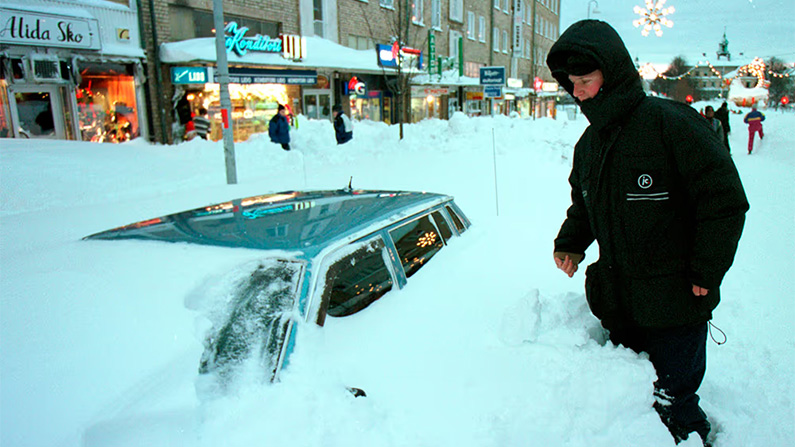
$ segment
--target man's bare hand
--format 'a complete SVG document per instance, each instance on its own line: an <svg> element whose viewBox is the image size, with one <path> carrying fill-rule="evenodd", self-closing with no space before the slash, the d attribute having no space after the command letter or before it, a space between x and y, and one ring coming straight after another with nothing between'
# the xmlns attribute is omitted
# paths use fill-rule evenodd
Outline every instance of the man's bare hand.
<svg viewBox="0 0 795 447"><path fill-rule="evenodd" d="M560 252L555 252L553 256L557 267L565 273L570 277L573 277L574 273L578 270L578 264L582 259L584 255L566 253Z"/></svg>
<svg viewBox="0 0 795 447"><path fill-rule="evenodd" d="M693 285L692 288L693 294L696 296L706 296L708 293L708 289L695 285Z"/></svg>

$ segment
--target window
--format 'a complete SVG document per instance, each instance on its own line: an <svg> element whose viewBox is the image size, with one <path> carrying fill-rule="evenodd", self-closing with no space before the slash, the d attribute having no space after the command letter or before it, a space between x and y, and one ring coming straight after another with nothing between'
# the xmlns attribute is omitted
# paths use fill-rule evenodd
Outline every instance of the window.
<svg viewBox="0 0 795 447"><path fill-rule="evenodd" d="M505 13L508 13L509 9L509 0L503 0L503 8L502 8Z"/></svg>
<svg viewBox="0 0 795 447"><path fill-rule="evenodd" d="M475 40L475 16L474 12L468 10L467 15L467 38L471 40Z"/></svg>
<svg viewBox="0 0 795 447"><path fill-rule="evenodd" d="M441 0L431 0L431 6L432 10L431 13L431 27L435 29L441 30Z"/></svg>
<svg viewBox="0 0 795 447"><path fill-rule="evenodd" d="M423 25L423 4L424 0L413 0L412 5L412 23L419 25Z"/></svg>
<svg viewBox="0 0 795 447"><path fill-rule="evenodd" d="M460 235L465 231L466 231L466 227L463 223L461 219L451 206L447 205L446 208L454 223Z"/></svg>
<svg viewBox="0 0 795 447"><path fill-rule="evenodd" d="M427 215L408 223L391 231L390 234L395 243L401 263L404 269L407 278L414 274L443 247L444 243L429 215Z"/></svg>
<svg viewBox="0 0 795 447"><path fill-rule="evenodd" d="M494 0L494 7L495 9L499 9L500 7L500 0Z"/></svg>
<svg viewBox="0 0 795 447"><path fill-rule="evenodd" d="M375 47L373 40L371 38L363 36L349 35L348 38L348 42L347 46L359 50L364 50L371 49Z"/></svg>
<svg viewBox="0 0 795 447"><path fill-rule="evenodd" d="M432 213L435 223L441 234L446 244L452 236L452 232L447 222L441 212L437 211Z"/></svg>
<svg viewBox="0 0 795 447"><path fill-rule="evenodd" d="M508 32L504 30L502 32L503 39L502 37L502 50L503 54L508 52Z"/></svg>
<svg viewBox="0 0 795 447"><path fill-rule="evenodd" d="M323 8L322 0L313 0L314 31L314 34L323 38L324 34Z"/></svg>
<svg viewBox="0 0 795 447"><path fill-rule="evenodd" d="M382 238L378 237L363 243L351 253L334 262L327 270L322 302L328 306L327 314L335 317L339 317L351 315L367 307L392 289L393 283L392 277L384 261L384 249L385 245ZM322 325L322 321L317 322Z"/></svg>
<svg viewBox="0 0 795 447"><path fill-rule="evenodd" d="M171 40L176 41L205 37L214 37L214 18L212 12L171 5L169 9L169 19ZM250 28L245 35L252 37L257 34L276 38L280 33L280 23L252 19L244 17L225 14L224 19L226 23L233 21L237 23L240 28L245 27Z"/></svg>
<svg viewBox="0 0 795 447"><path fill-rule="evenodd" d="M479 20L478 35L478 39L481 43L486 41L486 26L485 17L480 15Z"/></svg>
<svg viewBox="0 0 795 447"><path fill-rule="evenodd" d="M499 51L499 29L495 27L493 30L492 43L493 41L493 51Z"/></svg>
<svg viewBox="0 0 795 447"><path fill-rule="evenodd" d="M464 11L463 6L463 0L450 0L450 20L462 23L463 21L463 15Z"/></svg>
<svg viewBox="0 0 795 447"><path fill-rule="evenodd" d="M459 42L462 38L462 34L457 31L450 31L449 38L450 38L449 45L450 50L449 53L449 57L453 58L457 60L459 51Z"/></svg>
<svg viewBox="0 0 795 447"><path fill-rule="evenodd" d="M380 6L385 7L390 9L394 9L394 0L379 0L379 2Z"/></svg>

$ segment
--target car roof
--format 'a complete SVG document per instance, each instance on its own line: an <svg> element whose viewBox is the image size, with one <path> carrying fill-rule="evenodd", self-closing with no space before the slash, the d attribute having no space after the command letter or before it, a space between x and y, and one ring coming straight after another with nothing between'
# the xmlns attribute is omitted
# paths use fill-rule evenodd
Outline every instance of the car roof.
<svg viewBox="0 0 795 447"><path fill-rule="evenodd" d="M441 203L452 200L450 196L425 192L362 190L346 189L339 190L313 191L291 191L248 197L146 220L88 236L83 239L137 239L195 243L206 245L272 250L298 251L310 256L341 240L356 239L378 229Z"/></svg>

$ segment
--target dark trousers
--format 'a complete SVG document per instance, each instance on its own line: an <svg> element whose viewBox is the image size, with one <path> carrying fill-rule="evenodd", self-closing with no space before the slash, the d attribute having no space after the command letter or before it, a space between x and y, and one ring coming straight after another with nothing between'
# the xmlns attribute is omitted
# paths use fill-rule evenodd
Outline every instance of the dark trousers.
<svg viewBox="0 0 795 447"><path fill-rule="evenodd" d="M286 151L289 151L290 149L290 147L288 143L283 143L281 144L282 148Z"/></svg>
<svg viewBox="0 0 795 447"><path fill-rule="evenodd" d="M708 329L707 323L697 325L665 329L639 328L629 328L610 331L610 338L613 343L623 345L639 353L646 352L657 373L658 379L655 383L655 408L677 443L688 438L689 433L696 432L705 441L710 430L710 425L704 412L699 406L699 398L696 393L704 377L706 369L706 340Z"/></svg>

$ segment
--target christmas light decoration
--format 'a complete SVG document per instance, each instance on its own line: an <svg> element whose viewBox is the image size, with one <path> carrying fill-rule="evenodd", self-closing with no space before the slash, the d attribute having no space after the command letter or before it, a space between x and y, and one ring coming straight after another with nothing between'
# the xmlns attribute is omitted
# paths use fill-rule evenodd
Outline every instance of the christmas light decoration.
<svg viewBox="0 0 795 447"><path fill-rule="evenodd" d="M665 16L675 13L674 6L666 8L664 7L666 0L645 0L646 9L636 5L633 11L641 17L633 22L633 26L638 27L643 26L641 33L644 36L648 36L650 31L654 30L656 36L661 37L663 33L662 26L671 28L674 23Z"/></svg>
<svg viewBox="0 0 795 447"><path fill-rule="evenodd" d="M649 63L638 69L640 75L645 79L653 79L657 77L668 80L678 80L690 75L697 69L705 66L709 67L713 74L721 80L728 86L733 80L746 75L757 77L757 83L756 87L765 87L767 83L765 79L765 73L778 78L790 78L790 73L775 73L771 70L767 70L763 60L757 57L751 63L738 68L735 76L730 78L726 78L708 61L704 62L700 62L683 74L676 76L667 76L659 72Z"/></svg>

